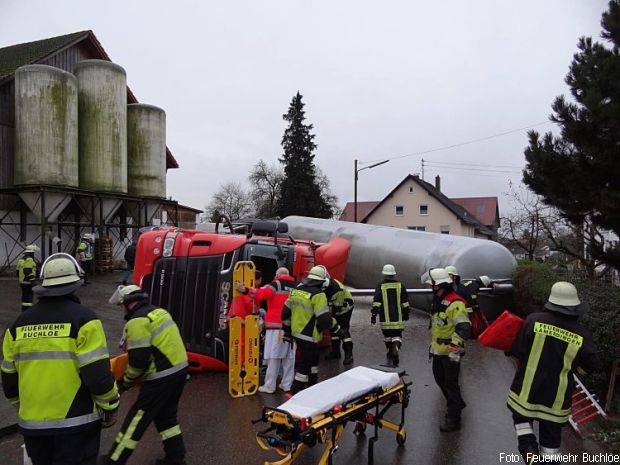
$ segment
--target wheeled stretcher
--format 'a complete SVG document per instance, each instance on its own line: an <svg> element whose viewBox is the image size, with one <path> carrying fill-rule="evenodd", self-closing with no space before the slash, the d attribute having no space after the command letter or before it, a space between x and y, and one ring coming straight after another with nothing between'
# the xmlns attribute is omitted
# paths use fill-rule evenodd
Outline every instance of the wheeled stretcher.
<svg viewBox="0 0 620 465"><path fill-rule="evenodd" d="M279 460L265 463L265 465L289 465L301 454L306 447L312 447L319 443L324 445L324 450L318 465L332 464L332 456L338 447L338 443L348 422L355 422L354 432L363 435L368 424L373 427L374 434L368 441L368 463L373 464L374 443L378 440L379 429L386 428L396 432L397 444L404 445L406 438L406 431L404 427L405 411L409 402L411 382L404 382L405 373L396 369L384 367L371 368L357 367L302 391L277 408L264 407L261 418L255 422L269 422L270 426L256 435L257 442L265 450L274 450L284 457ZM388 420L384 416L390 408L399 403L401 408L399 424Z"/></svg>

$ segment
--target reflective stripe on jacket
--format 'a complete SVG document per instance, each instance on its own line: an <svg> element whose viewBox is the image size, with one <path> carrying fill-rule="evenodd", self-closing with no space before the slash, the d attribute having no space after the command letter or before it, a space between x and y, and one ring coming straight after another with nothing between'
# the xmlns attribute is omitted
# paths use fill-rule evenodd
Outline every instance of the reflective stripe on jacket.
<svg viewBox="0 0 620 465"><path fill-rule="evenodd" d="M528 418L548 421L562 424L567 422L571 411L572 395L574 386L573 371L579 367L586 371L593 371L600 367L591 333L573 317L566 316L560 313L548 311L529 315L519 333L511 351L513 355L517 357L519 364L511 386L507 403L510 410Z"/></svg>
<svg viewBox="0 0 620 465"><path fill-rule="evenodd" d="M110 364L105 336L101 322L91 310L81 305L74 295L67 295L58 297L41 297L28 313L22 313L6 332L3 343L2 381L5 395L12 404L19 405L18 424L25 435L51 434L71 428L83 428L100 419L98 409L113 410L118 407L118 392L110 370Z"/></svg>
<svg viewBox="0 0 620 465"><path fill-rule="evenodd" d="M430 352L435 355L448 355L449 351L448 347L450 344L462 346L466 338L460 335L457 329L457 325L466 325L470 327L470 322L465 305L464 299L454 292L449 292L440 299L442 300L437 299L434 303L431 313L431 347Z"/></svg>
<svg viewBox="0 0 620 465"><path fill-rule="evenodd" d="M125 337L128 354L128 365L124 377L124 384L131 385L141 377L146 381L151 381L174 375L186 370L188 366L188 359L186 349L177 326L169 313L165 310L144 302L139 304L128 314L125 329Z"/></svg>
<svg viewBox="0 0 620 465"><path fill-rule="evenodd" d="M389 278L385 278L377 287L374 295L372 308L378 311L380 322L381 330L400 330L404 329L403 315L410 311L410 306L408 296L406 289L399 281Z"/></svg>

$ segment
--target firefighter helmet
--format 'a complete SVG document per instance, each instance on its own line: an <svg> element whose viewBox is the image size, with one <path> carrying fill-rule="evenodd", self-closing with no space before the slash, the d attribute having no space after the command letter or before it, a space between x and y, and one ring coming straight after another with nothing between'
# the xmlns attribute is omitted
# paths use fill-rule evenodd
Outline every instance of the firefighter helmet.
<svg viewBox="0 0 620 465"><path fill-rule="evenodd" d="M425 282L434 286L444 284L451 284L452 280L449 275L445 268L434 268L428 271L428 280Z"/></svg>
<svg viewBox="0 0 620 465"><path fill-rule="evenodd" d="M143 293L141 288L136 285L132 284L130 285L120 285L115 291L108 301L111 304L116 305L127 304L133 301L139 300L143 300L148 298L147 294Z"/></svg>
<svg viewBox="0 0 620 465"><path fill-rule="evenodd" d="M579 299L576 287L572 283L562 281L554 283L550 292L547 304L545 305L545 309L569 315L578 315L584 312L586 308Z"/></svg>
<svg viewBox="0 0 620 465"><path fill-rule="evenodd" d="M42 287L50 287L75 283L81 280L81 275L83 272L75 259L70 255L63 253L57 253L50 256L41 267Z"/></svg>
<svg viewBox="0 0 620 465"><path fill-rule="evenodd" d="M326 269L323 265L318 265L313 267L312 267L307 277L310 279L319 280L325 280L329 276Z"/></svg>
<svg viewBox="0 0 620 465"><path fill-rule="evenodd" d="M33 244L26 246L24 250L25 253L35 253L39 251L40 250L39 247Z"/></svg>
<svg viewBox="0 0 620 465"><path fill-rule="evenodd" d="M385 264L383 267L382 272L383 275L390 276L396 275L395 267L393 265L389 264Z"/></svg>
<svg viewBox="0 0 620 465"><path fill-rule="evenodd" d="M448 265L450 266L446 266L445 269L448 273L456 276L460 276L458 272L456 267L452 265Z"/></svg>

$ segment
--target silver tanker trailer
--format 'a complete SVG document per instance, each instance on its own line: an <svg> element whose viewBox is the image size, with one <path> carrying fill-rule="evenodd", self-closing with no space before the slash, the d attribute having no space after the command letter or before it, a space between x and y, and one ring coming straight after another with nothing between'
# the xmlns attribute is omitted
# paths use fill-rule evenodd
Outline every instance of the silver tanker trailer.
<svg viewBox="0 0 620 465"><path fill-rule="evenodd" d="M400 280L412 291L413 297L412 301L417 308L428 309L431 297L425 292L416 292L415 289L424 288L423 279L430 268L455 265L463 279L473 278L483 275L489 276L493 281L509 282L516 267L516 260L508 250L497 242L467 237L401 229L391 227L296 216L290 216L281 220L288 224L289 232L295 237L325 242L336 236L348 239L352 243L346 274L346 284L357 289L373 289L381 279L381 270L384 264L390 263L395 266ZM510 304L504 292L500 295L491 295L481 300L481 306L491 319ZM506 291L510 286L496 286L496 290Z"/></svg>

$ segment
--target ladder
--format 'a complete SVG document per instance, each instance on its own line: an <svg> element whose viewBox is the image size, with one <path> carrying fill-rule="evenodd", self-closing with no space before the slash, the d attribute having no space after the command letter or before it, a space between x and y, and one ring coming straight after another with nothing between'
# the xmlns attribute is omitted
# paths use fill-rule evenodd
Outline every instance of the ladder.
<svg viewBox="0 0 620 465"><path fill-rule="evenodd" d="M569 422L578 435L582 435L580 428L580 426L599 416L607 419L607 415L598 402L596 396L590 393L576 375L573 375L576 384L572 399L571 414L569 418Z"/></svg>

